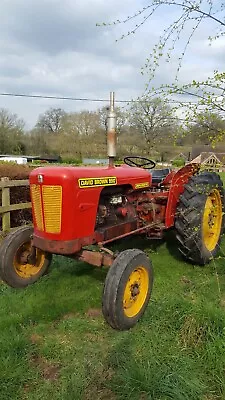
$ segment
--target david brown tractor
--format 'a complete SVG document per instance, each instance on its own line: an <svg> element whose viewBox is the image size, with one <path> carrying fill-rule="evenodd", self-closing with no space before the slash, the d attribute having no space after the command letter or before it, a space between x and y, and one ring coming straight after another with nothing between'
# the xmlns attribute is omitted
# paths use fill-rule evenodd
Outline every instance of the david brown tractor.
<svg viewBox="0 0 225 400"><path fill-rule="evenodd" d="M200 166L196 164L189 164L177 171L159 170L152 170L155 166L154 161L141 157L126 157L122 166L114 166L115 148L115 119L113 94L111 94L108 122L108 145L109 165L105 167L44 167L33 170L30 175L30 184L33 218L33 227L22 227L7 236L1 246L1 278L9 285L16 288L24 287L34 282L46 272L51 262L52 254L58 254L84 261L99 267L104 266L110 267L105 281L102 299L102 308L105 319L113 328L121 330L128 329L134 325L144 313L150 298L153 282L153 272L151 262L144 252L138 249L128 249L116 255L106 246L116 240L141 233L149 238L162 238L165 231L171 228L176 230L177 246L184 257L194 263L203 265L209 262L217 253L224 223L224 199L222 182L216 173L200 172Z"/></svg>

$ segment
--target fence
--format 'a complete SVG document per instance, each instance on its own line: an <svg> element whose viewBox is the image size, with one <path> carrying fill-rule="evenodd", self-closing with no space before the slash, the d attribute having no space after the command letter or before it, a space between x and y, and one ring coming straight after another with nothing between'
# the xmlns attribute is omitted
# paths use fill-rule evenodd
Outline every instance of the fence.
<svg viewBox="0 0 225 400"><path fill-rule="evenodd" d="M13 211L26 209L31 208L31 202L27 202L15 204L10 204L10 188L15 187L24 187L29 186L29 180L10 180L9 178L5 177L6 178L1 178L0 183L0 188L2 192L2 204L0 207L0 214L2 217L2 233L4 234L10 231L11 229L10 212Z"/></svg>

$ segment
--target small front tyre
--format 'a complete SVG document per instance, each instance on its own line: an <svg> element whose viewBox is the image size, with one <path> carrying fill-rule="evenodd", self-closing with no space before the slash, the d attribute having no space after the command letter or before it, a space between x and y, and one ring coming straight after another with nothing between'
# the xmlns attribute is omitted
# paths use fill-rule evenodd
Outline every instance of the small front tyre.
<svg viewBox="0 0 225 400"><path fill-rule="evenodd" d="M151 294L153 283L153 272L152 265L148 257L141 250L135 249L129 249L120 253L114 261L109 270L106 279L103 292L102 303L102 308L104 317L111 327L118 330L127 330L134 326L143 314L148 304Z"/></svg>
<svg viewBox="0 0 225 400"><path fill-rule="evenodd" d="M47 270L51 262L51 254L45 252L35 247L34 262L29 261L29 257L31 250L31 239L33 232L33 228L28 226L18 228L16 231L9 234L3 241L0 248L0 271L1 279L10 286L16 288L22 288L37 281Z"/></svg>

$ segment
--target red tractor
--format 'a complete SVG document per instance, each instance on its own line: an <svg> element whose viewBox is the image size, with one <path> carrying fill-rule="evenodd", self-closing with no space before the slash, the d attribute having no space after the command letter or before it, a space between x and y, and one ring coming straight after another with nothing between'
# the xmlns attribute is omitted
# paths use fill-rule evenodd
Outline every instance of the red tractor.
<svg viewBox="0 0 225 400"><path fill-rule="evenodd" d="M102 301L103 316L113 328L121 330L128 329L133 326L143 314L150 298L153 282L153 274L151 262L142 250L131 249L115 254L107 248L108 244L116 240L137 234L143 234L150 238L161 238L167 229L175 228L178 248L185 258L194 263L203 265L209 262L217 253L224 223L224 195L222 182L216 173L200 172L200 166L196 164L189 164L177 171L159 170L150 170L155 167L154 161L141 157L126 157L122 166L114 166L113 161L115 154L115 132L113 108L111 106L109 117L108 142L109 165L105 167L43 167L33 170L30 175L30 186L33 216L33 227L22 227L7 236L1 247L1 277L9 285L16 288L24 287L34 282L47 271L53 254L58 254L84 261L99 267L106 266L110 267L105 282Z"/></svg>

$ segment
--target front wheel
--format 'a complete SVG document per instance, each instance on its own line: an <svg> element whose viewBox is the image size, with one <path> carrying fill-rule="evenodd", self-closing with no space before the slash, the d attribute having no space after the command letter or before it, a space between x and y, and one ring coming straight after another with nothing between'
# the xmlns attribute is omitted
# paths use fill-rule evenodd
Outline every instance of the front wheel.
<svg viewBox="0 0 225 400"><path fill-rule="evenodd" d="M114 261L108 272L104 287L102 302L102 306L103 314L106 320L114 329L121 330L127 330L134 326L143 314L148 304L151 294L153 283L153 271L151 263L145 253L137 249L129 249L120 253Z"/></svg>
<svg viewBox="0 0 225 400"><path fill-rule="evenodd" d="M17 229L17 230L9 234L3 241L0 248L0 271L1 279L10 286L16 288L22 288L37 281L47 270L51 262L51 254L45 252L39 249L35 248L32 258L32 262L29 258L31 251L31 239L33 232L33 227L26 226Z"/></svg>

